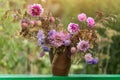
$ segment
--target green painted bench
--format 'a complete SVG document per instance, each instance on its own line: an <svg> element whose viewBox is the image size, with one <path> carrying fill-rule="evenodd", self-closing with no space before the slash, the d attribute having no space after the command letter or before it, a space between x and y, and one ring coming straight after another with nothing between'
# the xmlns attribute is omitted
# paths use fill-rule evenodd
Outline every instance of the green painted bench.
<svg viewBox="0 0 120 80"><path fill-rule="evenodd" d="M99 75L85 74L74 75L70 75L65 77L54 76L50 75L26 75L28 74L22 75L23 74L19 75L0 75L0 80L120 80L120 75Z"/></svg>

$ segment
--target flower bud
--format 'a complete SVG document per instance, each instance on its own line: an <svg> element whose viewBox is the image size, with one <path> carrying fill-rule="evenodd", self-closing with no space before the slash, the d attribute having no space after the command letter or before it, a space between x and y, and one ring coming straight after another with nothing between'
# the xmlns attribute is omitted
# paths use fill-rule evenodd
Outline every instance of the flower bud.
<svg viewBox="0 0 120 80"><path fill-rule="evenodd" d="M29 22L30 26L34 26L35 24L35 22L33 21L31 21Z"/></svg>
<svg viewBox="0 0 120 80"><path fill-rule="evenodd" d="M69 46L71 43L71 41L69 40L65 40L64 42L64 46Z"/></svg>
<svg viewBox="0 0 120 80"><path fill-rule="evenodd" d="M82 13L78 15L78 19L81 23L82 22L86 20L86 14L84 13Z"/></svg>
<svg viewBox="0 0 120 80"><path fill-rule="evenodd" d="M41 26L42 24L43 23L39 20L37 21L35 21L35 23L37 26Z"/></svg>
<svg viewBox="0 0 120 80"><path fill-rule="evenodd" d="M55 22L55 18L54 17L50 17L50 22Z"/></svg>
<svg viewBox="0 0 120 80"><path fill-rule="evenodd" d="M28 26L29 25L25 22L23 22L22 24L21 22L22 29L26 29Z"/></svg>
<svg viewBox="0 0 120 80"><path fill-rule="evenodd" d="M71 53L75 53L77 51L76 47L71 47Z"/></svg>
<svg viewBox="0 0 120 80"><path fill-rule="evenodd" d="M45 54L44 50L43 52L42 50L39 55L39 57L41 57L42 58Z"/></svg>

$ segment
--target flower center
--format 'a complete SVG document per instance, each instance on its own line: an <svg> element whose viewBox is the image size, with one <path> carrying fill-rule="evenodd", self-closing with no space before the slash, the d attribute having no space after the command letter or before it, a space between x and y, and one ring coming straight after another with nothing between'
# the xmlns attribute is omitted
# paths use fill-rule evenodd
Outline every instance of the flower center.
<svg viewBox="0 0 120 80"><path fill-rule="evenodd" d="M37 13L38 11L38 9L33 9L33 11Z"/></svg>
<svg viewBox="0 0 120 80"><path fill-rule="evenodd" d="M76 30L76 27L74 26L71 27L72 30Z"/></svg>
<svg viewBox="0 0 120 80"><path fill-rule="evenodd" d="M85 45L84 43L82 46L83 49L87 47L86 43Z"/></svg>

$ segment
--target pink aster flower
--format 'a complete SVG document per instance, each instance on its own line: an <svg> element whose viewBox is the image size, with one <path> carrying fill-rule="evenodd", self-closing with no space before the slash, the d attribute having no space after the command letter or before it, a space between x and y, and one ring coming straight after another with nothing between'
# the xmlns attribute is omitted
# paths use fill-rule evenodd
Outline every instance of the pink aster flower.
<svg viewBox="0 0 120 80"><path fill-rule="evenodd" d="M84 13L82 13L78 15L78 19L81 23L82 22L86 20L86 14Z"/></svg>
<svg viewBox="0 0 120 80"><path fill-rule="evenodd" d="M29 8L29 12L31 16L40 16L43 12L44 10L40 4L32 4L34 5L30 5Z"/></svg>
<svg viewBox="0 0 120 80"><path fill-rule="evenodd" d="M93 59L92 55L89 53L85 54L85 57L84 57L86 61L92 61Z"/></svg>
<svg viewBox="0 0 120 80"><path fill-rule="evenodd" d="M68 26L68 30L71 34L75 34L78 33L79 29L79 25L74 23L70 23Z"/></svg>
<svg viewBox="0 0 120 80"><path fill-rule="evenodd" d="M87 20L87 25L92 28L94 27L95 23L94 19L92 17L88 17Z"/></svg>
<svg viewBox="0 0 120 80"><path fill-rule="evenodd" d="M64 45L64 40L65 42L68 38L68 34L65 33L61 31L62 32L56 32L56 33L49 36L49 38L48 38L51 44L52 45L56 47L60 47L60 46Z"/></svg>
<svg viewBox="0 0 120 80"><path fill-rule="evenodd" d="M78 50L81 51L86 52L89 48L89 42L83 40L79 42L77 46Z"/></svg>

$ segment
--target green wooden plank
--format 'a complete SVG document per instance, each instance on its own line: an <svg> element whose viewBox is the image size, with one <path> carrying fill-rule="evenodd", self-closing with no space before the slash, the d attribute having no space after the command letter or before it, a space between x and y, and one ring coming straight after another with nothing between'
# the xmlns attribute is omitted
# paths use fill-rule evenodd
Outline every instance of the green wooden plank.
<svg viewBox="0 0 120 80"><path fill-rule="evenodd" d="M46 75L25 75L27 74L23 75L22 74L20 75L0 75L0 80L120 80L120 75L119 74L117 75L96 75L88 74L90 75L86 74L73 75L65 76L61 76L63 77L58 76Z"/></svg>

